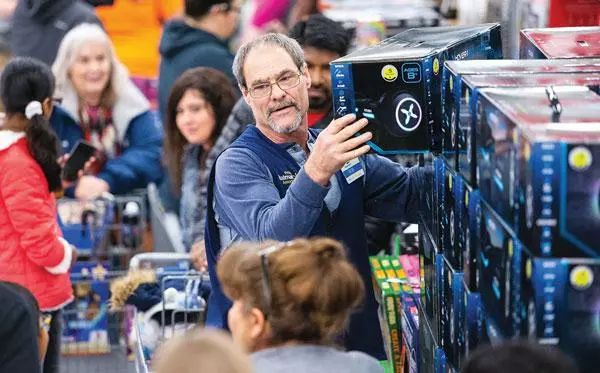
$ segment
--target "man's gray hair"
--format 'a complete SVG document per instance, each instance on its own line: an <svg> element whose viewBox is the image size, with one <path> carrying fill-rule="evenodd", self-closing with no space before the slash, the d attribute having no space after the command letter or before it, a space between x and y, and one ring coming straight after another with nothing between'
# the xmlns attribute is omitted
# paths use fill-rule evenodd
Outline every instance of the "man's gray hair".
<svg viewBox="0 0 600 373"><path fill-rule="evenodd" d="M299 43L295 40L285 35L277 33L268 33L241 46L237 52L233 64L233 72L239 85L244 88L247 88L246 81L243 71L244 65L248 55L252 49L266 45L279 47L285 50L291 57L298 69L301 70L305 63L303 50Z"/></svg>

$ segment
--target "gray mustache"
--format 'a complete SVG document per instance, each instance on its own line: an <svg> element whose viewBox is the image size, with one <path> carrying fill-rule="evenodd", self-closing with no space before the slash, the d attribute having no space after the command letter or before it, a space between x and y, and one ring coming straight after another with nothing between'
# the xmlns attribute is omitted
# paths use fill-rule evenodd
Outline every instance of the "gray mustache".
<svg viewBox="0 0 600 373"><path fill-rule="evenodd" d="M268 115L269 115L276 111L289 106L292 106L296 108L296 110L299 110L298 106L293 102L288 102L286 103L282 103L276 106L272 107L268 109Z"/></svg>

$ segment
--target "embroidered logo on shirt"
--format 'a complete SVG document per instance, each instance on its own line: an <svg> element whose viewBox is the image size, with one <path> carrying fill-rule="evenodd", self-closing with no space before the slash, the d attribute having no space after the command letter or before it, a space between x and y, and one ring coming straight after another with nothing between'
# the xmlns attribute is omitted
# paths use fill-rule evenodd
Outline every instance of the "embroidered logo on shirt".
<svg viewBox="0 0 600 373"><path fill-rule="evenodd" d="M289 171L284 171L283 175L278 175L279 180L285 185L289 185L292 183L296 176L296 173L293 173Z"/></svg>

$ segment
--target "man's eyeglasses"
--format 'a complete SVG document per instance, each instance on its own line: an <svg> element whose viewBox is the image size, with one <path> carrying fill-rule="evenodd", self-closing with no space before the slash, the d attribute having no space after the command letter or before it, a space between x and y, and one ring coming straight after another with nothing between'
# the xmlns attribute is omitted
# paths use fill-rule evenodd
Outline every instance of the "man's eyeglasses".
<svg viewBox="0 0 600 373"><path fill-rule="evenodd" d="M275 83L281 90L285 91L295 87L300 83L301 72L295 73L289 73L284 75L279 78L274 82L264 83L258 84L251 87L247 90L252 98L258 99L266 97L270 95L272 91L272 87Z"/></svg>

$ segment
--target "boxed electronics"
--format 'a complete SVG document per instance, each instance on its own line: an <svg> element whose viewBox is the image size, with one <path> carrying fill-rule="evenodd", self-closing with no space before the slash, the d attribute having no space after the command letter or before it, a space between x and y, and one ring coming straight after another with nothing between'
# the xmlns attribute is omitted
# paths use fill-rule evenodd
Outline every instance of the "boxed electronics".
<svg viewBox="0 0 600 373"><path fill-rule="evenodd" d="M440 294L439 279L437 275L438 268L442 268L443 256L433 241L431 233L424 228L419 230L419 242L421 242L420 259L420 266L422 274L420 297L420 304L426 318L431 326L433 334L436 340L439 340L440 306Z"/></svg>
<svg viewBox="0 0 600 373"><path fill-rule="evenodd" d="M584 87L558 86L551 88L482 88L477 110L477 169L481 196L514 228L523 244L536 256L571 257L600 257L597 234L600 229L600 217L598 204L600 169L595 163L600 157L600 96Z"/></svg>
<svg viewBox="0 0 600 373"><path fill-rule="evenodd" d="M419 321L418 300L418 296L411 293L403 292L401 317L403 348L406 354L405 365L408 365L408 369L404 369L403 372L419 373Z"/></svg>
<svg viewBox="0 0 600 373"><path fill-rule="evenodd" d="M520 278L522 245L516 237L513 232L488 204L482 201L481 205L482 213L482 227L480 235L479 254L479 287L485 318L485 330L491 341L509 339L520 335L522 318L520 312Z"/></svg>
<svg viewBox="0 0 600 373"><path fill-rule="evenodd" d="M600 365L600 291L600 259L584 259L564 258L558 259L536 258L532 260L528 259L526 265L527 279L524 284L524 288L528 288L523 297L530 296L526 304L526 313L528 313L528 335L537 339L544 344L558 345L563 352L573 357L578 364L581 373L588 373L597 372Z"/></svg>
<svg viewBox="0 0 600 373"><path fill-rule="evenodd" d="M368 118L370 123L364 130L374 133L369 145L378 154L393 154L441 150L441 78L444 61L462 59L497 59L502 57L500 49L500 30L496 23L469 27L442 27L411 29L389 38L374 46L354 52L331 63L332 92L335 118L354 112L360 118Z"/></svg>
<svg viewBox="0 0 600 373"><path fill-rule="evenodd" d="M461 181L452 168L447 165L443 158L438 157L434 160L435 168L435 180L438 189L437 196L437 202L439 221L440 249L443 253L454 269L461 270L463 265L463 256L458 247L458 233L456 228L458 225L458 216L456 213L456 206L458 197L456 194L460 188L456 185Z"/></svg>
<svg viewBox="0 0 600 373"><path fill-rule="evenodd" d="M551 81L570 81L587 77L591 75L600 74L600 59L588 59L584 60L539 60L465 61L449 61L445 63L442 91L444 114L443 118L444 148L443 155L473 187L478 187L475 172L475 164L471 162L473 155L475 142L472 119L477 96L476 88L499 86L510 86L514 84L535 85L546 81L545 78L535 78L539 73L551 79L548 74L565 74L570 73L578 75L570 78L565 75L558 77ZM590 82L580 82L592 86L596 84L593 75ZM498 79L510 76L513 80L502 81ZM525 77L519 79L520 74ZM528 81L526 76L531 76Z"/></svg>
<svg viewBox="0 0 600 373"><path fill-rule="evenodd" d="M428 319L422 307L419 307L419 373L439 373L439 371L435 370L436 352L439 348L435 337ZM418 301L418 305L420 306L423 304Z"/></svg>
<svg viewBox="0 0 600 373"><path fill-rule="evenodd" d="M460 356L463 355L465 339L464 330L464 280L463 273L455 271L447 260L443 260L442 271L439 275L441 282L441 322L440 345L444 350L447 362L452 367L458 369L460 366Z"/></svg>
<svg viewBox="0 0 600 373"><path fill-rule="evenodd" d="M481 302L481 295L476 292L471 292L465 288L465 299L464 303L465 309L464 335L464 348L462 352L463 354L459 356L461 362L467 359L471 352L476 350L483 341L484 315Z"/></svg>
<svg viewBox="0 0 600 373"><path fill-rule="evenodd" d="M600 27L565 27L561 28L551 28L529 29L521 30L520 37L520 58L525 59L555 59L578 58L596 58L600 57Z"/></svg>
<svg viewBox="0 0 600 373"><path fill-rule="evenodd" d="M439 224L438 211L436 203L437 187L435 181L434 158L431 153L419 154L419 166L424 170L423 175L423 188L419 191L421 208L420 212L422 220L422 226L429 231L434 239L436 246L439 246L438 234L439 230Z"/></svg>

